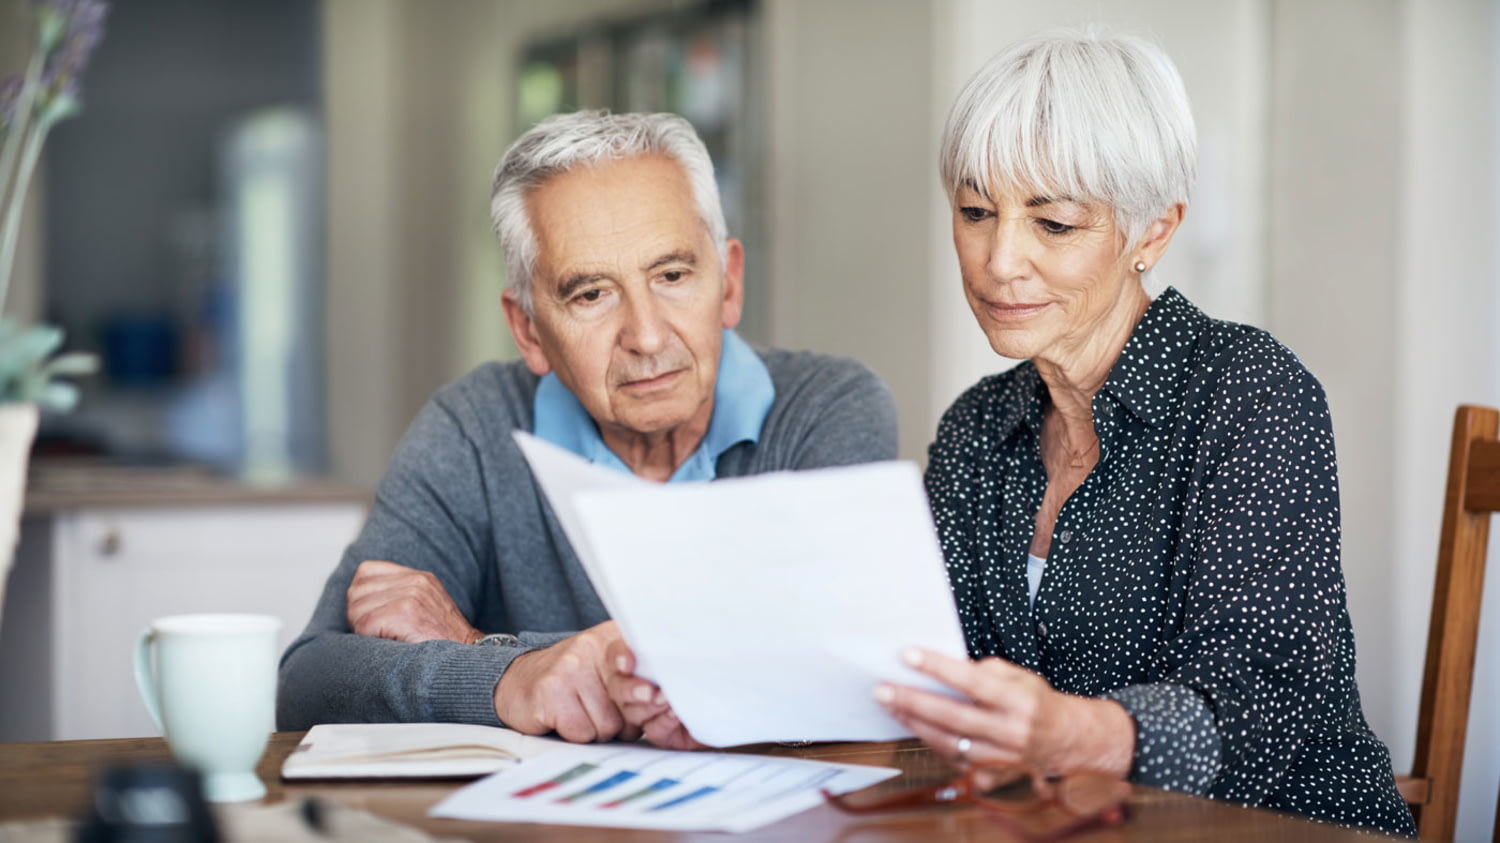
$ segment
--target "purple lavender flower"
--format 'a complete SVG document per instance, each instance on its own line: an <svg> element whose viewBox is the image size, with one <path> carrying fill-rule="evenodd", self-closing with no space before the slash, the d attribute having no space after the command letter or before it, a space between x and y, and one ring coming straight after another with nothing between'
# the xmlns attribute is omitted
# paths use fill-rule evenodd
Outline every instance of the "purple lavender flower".
<svg viewBox="0 0 1500 843"><path fill-rule="evenodd" d="M23 85L23 78L19 75L12 75L0 82L0 136L4 135L14 123L17 104Z"/></svg>
<svg viewBox="0 0 1500 843"><path fill-rule="evenodd" d="M103 25L108 9L106 0L30 0L30 4L37 15L42 36L42 47L50 53L62 41L80 37L86 42L85 51L91 51L103 35Z"/></svg>
<svg viewBox="0 0 1500 843"><path fill-rule="evenodd" d="M94 50L103 38L109 4L103 0L30 0L38 15L42 47L48 50L39 92L33 112L50 123L77 112L80 79Z"/></svg>

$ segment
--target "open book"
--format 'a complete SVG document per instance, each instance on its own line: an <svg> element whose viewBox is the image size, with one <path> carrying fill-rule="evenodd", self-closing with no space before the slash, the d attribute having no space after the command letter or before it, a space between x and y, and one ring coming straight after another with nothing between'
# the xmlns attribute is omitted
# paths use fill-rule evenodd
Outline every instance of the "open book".
<svg viewBox="0 0 1500 843"><path fill-rule="evenodd" d="M396 723L392 724L322 724L314 726L282 765L283 779L388 778L451 778L487 775L566 743L560 740L529 736L504 728L479 725L442 723Z"/></svg>

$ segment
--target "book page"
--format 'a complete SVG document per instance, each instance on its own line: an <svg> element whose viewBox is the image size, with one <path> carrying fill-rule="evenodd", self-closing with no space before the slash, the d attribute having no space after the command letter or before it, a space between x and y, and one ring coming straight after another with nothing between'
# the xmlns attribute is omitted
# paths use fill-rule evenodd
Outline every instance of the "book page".
<svg viewBox="0 0 1500 843"><path fill-rule="evenodd" d="M566 743L560 740L528 736L508 729L480 725L445 723L394 723L386 724L320 724L313 727L283 764L282 775L284 779L470 777L492 773Z"/></svg>

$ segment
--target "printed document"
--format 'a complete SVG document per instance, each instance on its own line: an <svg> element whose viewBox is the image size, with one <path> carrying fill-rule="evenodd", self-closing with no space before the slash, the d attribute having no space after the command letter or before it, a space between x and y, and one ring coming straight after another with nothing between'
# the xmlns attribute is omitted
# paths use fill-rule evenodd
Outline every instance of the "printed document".
<svg viewBox="0 0 1500 843"><path fill-rule="evenodd" d="M911 644L961 658L967 653L920 475L912 462L891 462L726 479L707 483L656 484L596 465L522 432L515 437L599 595L637 657L639 674L660 686L678 716L696 739L716 747L775 740L886 740L910 734L872 700L876 683L890 681L943 690L900 662L901 649Z"/></svg>
<svg viewBox="0 0 1500 843"><path fill-rule="evenodd" d="M693 831L749 831L822 803L821 788L837 794L852 792L900 774L898 769L744 754L669 751L605 744L558 747L457 791L431 809L431 816L484 821L523 822Z"/></svg>

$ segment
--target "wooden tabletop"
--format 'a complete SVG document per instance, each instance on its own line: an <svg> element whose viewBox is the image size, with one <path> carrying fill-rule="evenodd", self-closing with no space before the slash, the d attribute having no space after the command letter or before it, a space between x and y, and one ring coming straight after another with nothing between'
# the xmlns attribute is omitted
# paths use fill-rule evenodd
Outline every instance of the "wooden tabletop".
<svg viewBox="0 0 1500 843"><path fill-rule="evenodd" d="M282 783L279 766L303 736L298 732L274 734L257 770L268 788L267 803L316 797L329 799L443 836L475 840L603 841L772 840L875 842L942 839L1006 841L1015 839L974 808L949 806L864 817L850 817L824 805L744 835L702 834L519 824L484 823L428 818L428 809L464 782ZM85 807L95 771L106 765L171 760L163 740L155 738L0 744L0 821L80 815ZM1091 831L1068 839L1083 841L1257 841L1270 839L1278 842L1368 840L1372 837L1266 810L1253 809L1136 786L1125 826ZM756 752L898 767L904 774L876 787L885 792L937 783L950 777L941 762L915 742L828 744L805 747L761 746Z"/></svg>

